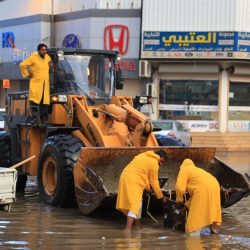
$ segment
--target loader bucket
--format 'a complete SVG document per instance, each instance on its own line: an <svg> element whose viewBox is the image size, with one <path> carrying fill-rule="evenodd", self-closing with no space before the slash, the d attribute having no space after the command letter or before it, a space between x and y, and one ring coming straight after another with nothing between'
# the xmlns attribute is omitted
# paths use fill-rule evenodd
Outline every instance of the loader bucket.
<svg viewBox="0 0 250 250"><path fill-rule="evenodd" d="M215 148L209 147L154 147L150 148L142 147L135 148L131 147L111 148L95 148L81 148L80 156L74 169L75 191L77 203L80 210L83 214L88 214L101 209L103 212L105 209L110 210L115 208L115 203L118 187L119 177L124 167L138 154L150 150L156 151L160 149L166 151L169 157L165 165L161 166L159 170L159 179L162 184L168 179L167 183L163 188L166 190L174 190L176 180L180 165L184 159L189 158L193 160L197 166L201 167L215 175L215 176L223 187L230 187L230 182L233 181L233 188L249 189L249 187L242 175L232 171L229 167L224 164L219 160L215 158ZM224 180L223 178L223 172L228 174ZM237 177L237 181L234 182L234 177ZM237 186L236 182L242 183ZM230 174L234 175L229 178Z"/></svg>

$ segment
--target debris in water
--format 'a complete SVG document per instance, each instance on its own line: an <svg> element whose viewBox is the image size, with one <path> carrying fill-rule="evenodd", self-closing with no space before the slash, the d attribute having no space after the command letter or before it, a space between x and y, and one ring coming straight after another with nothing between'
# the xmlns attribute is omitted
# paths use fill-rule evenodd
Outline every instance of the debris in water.
<svg viewBox="0 0 250 250"><path fill-rule="evenodd" d="M233 238L232 237L231 235L227 235L225 238L225 240L229 240Z"/></svg>
<svg viewBox="0 0 250 250"><path fill-rule="evenodd" d="M167 239L167 236L162 236L158 237L158 239L162 240Z"/></svg>

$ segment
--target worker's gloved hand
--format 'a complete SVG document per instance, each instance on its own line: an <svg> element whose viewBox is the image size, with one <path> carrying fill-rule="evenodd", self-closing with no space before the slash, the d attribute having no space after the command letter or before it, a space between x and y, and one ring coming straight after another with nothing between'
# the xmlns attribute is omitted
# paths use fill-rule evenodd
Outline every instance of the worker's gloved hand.
<svg viewBox="0 0 250 250"><path fill-rule="evenodd" d="M184 203L180 202L176 202L176 206L178 209L182 209L184 207Z"/></svg>
<svg viewBox="0 0 250 250"><path fill-rule="evenodd" d="M169 200L168 197L164 196L162 198L162 202L163 204L167 204L168 200Z"/></svg>
<svg viewBox="0 0 250 250"><path fill-rule="evenodd" d="M149 188L148 190L147 187L144 191L145 194L148 195L152 195L153 194L153 190Z"/></svg>
<svg viewBox="0 0 250 250"><path fill-rule="evenodd" d="M185 215L188 209L184 204L183 208L179 209L180 213L183 215Z"/></svg>

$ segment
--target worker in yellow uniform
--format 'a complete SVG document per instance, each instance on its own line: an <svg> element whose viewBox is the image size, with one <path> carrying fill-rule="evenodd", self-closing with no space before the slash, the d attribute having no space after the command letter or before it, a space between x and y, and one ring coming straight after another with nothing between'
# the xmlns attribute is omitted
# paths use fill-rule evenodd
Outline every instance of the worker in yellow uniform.
<svg viewBox="0 0 250 250"><path fill-rule="evenodd" d="M148 151L140 154L135 157L124 169L120 177L119 182L118 192L116 205L116 209L124 213L127 217L127 223L125 229L126 231L130 231L134 222L137 229L141 228L140 227L140 223L142 204L142 197L144 190L148 191L152 188L157 198L162 200L163 204L167 202L167 197L164 197L159 185L158 174L159 167L166 161L167 157L166 151L161 150L155 151Z"/></svg>
<svg viewBox="0 0 250 250"><path fill-rule="evenodd" d="M218 182L215 177L206 171L198 167L197 168L191 159L185 159L182 164L179 171L176 184L176 198L177 202L184 202L184 195L186 191L191 196L185 203L184 210L187 209L188 213L187 221L185 227L186 233L199 234L207 227L209 227L209 233L216 233L218 228L222 222L221 214L220 191L220 187Z"/></svg>
<svg viewBox="0 0 250 250"><path fill-rule="evenodd" d="M30 56L22 62L19 65L21 73L23 77L27 77L30 79L29 90L29 97L28 97L31 110L31 123L40 123L40 119L44 116L47 117L48 110L48 106L50 103L50 92L49 71L51 62L51 58L47 53L47 45L43 44L39 44L37 47L37 51Z"/></svg>

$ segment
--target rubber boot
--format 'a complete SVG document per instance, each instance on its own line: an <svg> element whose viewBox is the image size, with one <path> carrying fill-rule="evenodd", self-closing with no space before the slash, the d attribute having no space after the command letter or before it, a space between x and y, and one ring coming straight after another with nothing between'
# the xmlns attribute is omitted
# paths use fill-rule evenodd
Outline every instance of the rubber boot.
<svg viewBox="0 0 250 250"><path fill-rule="evenodd" d="M44 123L48 122L48 109L49 111L48 105L42 104L40 104L39 107L40 108L40 112L41 122Z"/></svg>
<svg viewBox="0 0 250 250"><path fill-rule="evenodd" d="M33 103L31 105L30 103L31 115L31 124L37 124L41 123L40 118L39 110L39 106L37 104Z"/></svg>

